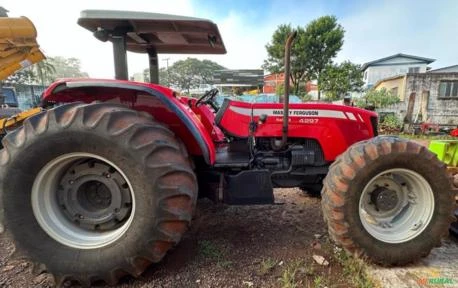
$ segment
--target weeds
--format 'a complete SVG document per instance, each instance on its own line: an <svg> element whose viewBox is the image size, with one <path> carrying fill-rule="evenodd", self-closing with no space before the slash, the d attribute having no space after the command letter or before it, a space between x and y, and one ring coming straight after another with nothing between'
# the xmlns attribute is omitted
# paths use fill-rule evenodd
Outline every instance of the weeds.
<svg viewBox="0 0 458 288"><path fill-rule="evenodd" d="M222 268L228 268L232 266L233 262L228 260L218 260L217 265Z"/></svg>
<svg viewBox="0 0 458 288"><path fill-rule="evenodd" d="M297 281L296 277L298 273L299 268L304 264L302 260L297 260L293 262L289 264L288 264L283 272L281 277L279 280L280 283L282 288L293 288L300 287L301 281Z"/></svg>
<svg viewBox="0 0 458 288"><path fill-rule="evenodd" d="M316 276L314 279L314 286L318 288L322 286L323 282L323 280L321 276Z"/></svg>
<svg viewBox="0 0 458 288"><path fill-rule="evenodd" d="M348 277L355 286L359 288L371 288L376 287L372 281L369 277L366 271L366 264L360 259L349 256L346 252L341 249L336 249L334 255L335 259L339 262L343 269L343 274Z"/></svg>
<svg viewBox="0 0 458 288"><path fill-rule="evenodd" d="M276 266L277 262L277 261L271 258L267 258L267 259L262 260L260 264L260 268L259 269L260 275L265 275L271 272L274 267Z"/></svg>
<svg viewBox="0 0 458 288"><path fill-rule="evenodd" d="M232 266L233 262L225 259L224 251L219 248L215 244L210 241L206 240L204 240L199 242L199 254L200 254L206 258L210 259L215 260L217 261L217 265L222 268L228 268Z"/></svg>
<svg viewBox="0 0 458 288"><path fill-rule="evenodd" d="M219 248L213 243L212 242L207 240L204 240L199 242L199 250L200 254L207 258L215 259L219 259L222 258L223 254Z"/></svg>

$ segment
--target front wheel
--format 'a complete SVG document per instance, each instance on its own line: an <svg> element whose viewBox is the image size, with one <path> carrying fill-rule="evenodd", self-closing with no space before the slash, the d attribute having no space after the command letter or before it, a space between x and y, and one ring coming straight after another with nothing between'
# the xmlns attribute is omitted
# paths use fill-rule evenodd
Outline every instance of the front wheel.
<svg viewBox="0 0 458 288"><path fill-rule="evenodd" d="M114 285L126 273L138 277L150 263L160 261L168 250L179 241L191 220L197 194L197 183L184 145L167 128L137 112L120 105L103 103L86 105L77 103L60 106L27 119L21 127L7 135L3 141L4 149L0 151L0 218L8 235L13 237L18 252L43 265L56 277L57 285L74 280L88 287L92 282L102 280Z"/></svg>
<svg viewBox="0 0 458 288"><path fill-rule="evenodd" d="M424 147L414 142L394 137L379 137L353 145L331 165L329 173L324 182L322 206L331 238L353 254L367 256L377 263L388 265L402 265L416 260L429 254L431 249L440 244L442 236L446 235L449 227L453 205L453 196L451 182L446 171L446 166Z"/></svg>

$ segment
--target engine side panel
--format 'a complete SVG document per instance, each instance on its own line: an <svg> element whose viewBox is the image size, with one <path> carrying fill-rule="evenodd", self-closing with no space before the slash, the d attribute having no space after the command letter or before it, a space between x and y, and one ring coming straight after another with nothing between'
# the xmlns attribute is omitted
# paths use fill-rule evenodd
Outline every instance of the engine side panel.
<svg viewBox="0 0 458 288"><path fill-rule="evenodd" d="M353 143L374 137L376 133L371 121L371 117L377 117L376 113L357 108L346 106L321 103L305 103L303 104L290 104L289 113L289 122L288 137L315 139L321 144L326 161L334 161L336 157L342 153ZM258 123L255 137L282 137L283 104L273 103L256 103L254 104L235 101L231 101L225 112L219 124L223 131L228 134L240 138L245 138L249 136L248 128L252 116L256 124L262 114L267 115L267 120L261 124Z"/></svg>
<svg viewBox="0 0 458 288"><path fill-rule="evenodd" d="M115 103L119 103L137 111L143 111L151 115L157 120L165 124L184 142L187 147L188 152L192 155L202 155L208 164L213 164L215 160L215 148L212 140L209 134L200 120L189 107L177 99L172 90L158 85L125 81L84 79L66 80L65 79L52 84L44 93L43 98L43 105L58 103L64 103L81 101L87 103L97 101Z"/></svg>

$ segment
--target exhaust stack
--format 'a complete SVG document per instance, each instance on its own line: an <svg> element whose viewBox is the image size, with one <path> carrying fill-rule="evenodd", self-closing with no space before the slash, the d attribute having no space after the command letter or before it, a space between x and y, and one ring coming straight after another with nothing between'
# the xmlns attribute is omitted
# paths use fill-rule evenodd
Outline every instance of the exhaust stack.
<svg viewBox="0 0 458 288"><path fill-rule="evenodd" d="M284 63L285 67L284 76L285 80L284 85L283 110L283 119L282 134L282 138L280 148L282 148L286 145L288 133L289 111L289 100L290 78L290 59L291 49L292 43L297 34L297 31L293 31L289 36L286 42L285 47L285 54Z"/></svg>

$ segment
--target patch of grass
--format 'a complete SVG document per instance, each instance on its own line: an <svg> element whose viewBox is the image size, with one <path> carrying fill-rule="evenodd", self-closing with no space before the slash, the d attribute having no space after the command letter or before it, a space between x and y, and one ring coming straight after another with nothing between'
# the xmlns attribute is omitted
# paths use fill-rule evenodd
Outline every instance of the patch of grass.
<svg viewBox="0 0 458 288"><path fill-rule="evenodd" d="M366 270L366 265L362 259L355 258L349 255L342 249L336 249L334 255L335 259L337 260L342 267L344 276L349 277L352 284L359 288L372 288L377 286L373 282L369 277Z"/></svg>
<svg viewBox="0 0 458 288"><path fill-rule="evenodd" d="M300 287L302 281L298 281L297 276L299 268L304 264L302 260L297 260L288 264L285 268L279 280L280 283L282 288L295 288Z"/></svg>
<svg viewBox="0 0 458 288"><path fill-rule="evenodd" d="M223 254L221 250L213 243L211 241L205 240L201 240L203 241L199 241L199 254L203 255L205 258L218 259L222 258Z"/></svg>
<svg viewBox="0 0 458 288"><path fill-rule="evenodd" d="M232 266L233 262L228 260L218 260L217 265L222 268L228 268Z"/></svg>
<svg viewBox="0 0 458 288"><path fill-rule="evenodd" d="M318 288L322 286L323 282L323 280L321 276L316 276L314 279L314 286Z"/></svg>
<svg viewBox="0 0 458 288"><path fill-rule="evenodd" d="M222 268L228 268L232 266L233 262L225 259L225 255L224 250L219 248L217 245L210 241L206 240L203 240L199 242L199 254L206 258L217 261L217 266L221 267Z"/></svg>
<svg viewBox="0 0 458 288"><path fill-rule="evenodd" d="M277 262L277 261L271 258L267 258L267 259L262 260L260 264L260 268L259 269L260 275L265 275L271 272L274 267L276 266Z"/></svg>

